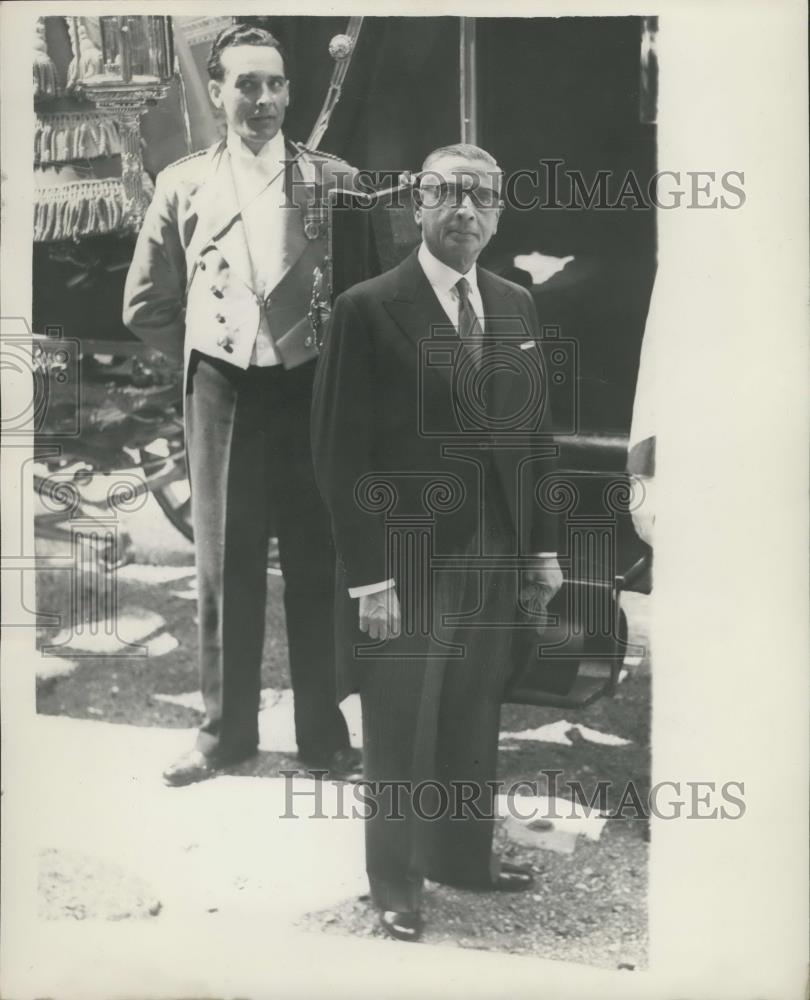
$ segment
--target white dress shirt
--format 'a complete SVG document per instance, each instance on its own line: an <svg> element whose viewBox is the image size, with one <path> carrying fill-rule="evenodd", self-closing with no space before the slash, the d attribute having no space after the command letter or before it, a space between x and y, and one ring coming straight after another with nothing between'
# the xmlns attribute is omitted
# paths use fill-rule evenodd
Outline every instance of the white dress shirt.
<svg viewBox="0 0 810 1000"><path fill-rule="evenodd" d="M424 272L450 322L458 332L459 295L455 286L461 277L465 277L469 285L469 301L484 331L484 309L477 279L477 268L475 264L463 275L436 258L424 242L420 246L416 256ZM352 598L357 598L386 590L393 586L395 582L392 578L386 581L349 588L349 593ZM537 553L538 558L553 558L557 554L553 552Z"/></svg>
<svg viewBox="0 0 810 1000"><path fill-rule="evenodd" d="M285 199L284 184L284 161L286 153L283 135L280 131L255 154L238 135L228 132L227 144L235 191L242 215L242 221L253 271L254 291L263 297L274 288L281 276L283 264L283 215ZM250 360L251 365L264 366L279 365L281 361L270 334L264 309L260 310L261 324Z"/></svg>
<svg viewBox="0 0 810 1000"><path fill-rule="evenodd" d="M463 275L436 258L423 241L417 253L418 260L439 301L453 326L458 330L459 295L455 286L461 277L465 277L469 286L469 301L483 331L484 308L477 280L477 268L475 264Z"/></svg>

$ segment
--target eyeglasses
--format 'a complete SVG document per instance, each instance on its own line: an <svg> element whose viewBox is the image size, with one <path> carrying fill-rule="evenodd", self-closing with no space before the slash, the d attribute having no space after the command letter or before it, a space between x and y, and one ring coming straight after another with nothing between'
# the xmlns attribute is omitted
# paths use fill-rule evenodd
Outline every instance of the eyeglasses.
<svg viewBox="0 0 810 1000"><path fill-rule="evenodd" d="M464 197L468 196L474 206L483 209L497 208L501 204L499 192L495 188L479 186L469 181L455 182L442 181L438 183L421 184L414 189L414 197L420 206L432 208L441 205L458 208L463 204Z"/></svg>

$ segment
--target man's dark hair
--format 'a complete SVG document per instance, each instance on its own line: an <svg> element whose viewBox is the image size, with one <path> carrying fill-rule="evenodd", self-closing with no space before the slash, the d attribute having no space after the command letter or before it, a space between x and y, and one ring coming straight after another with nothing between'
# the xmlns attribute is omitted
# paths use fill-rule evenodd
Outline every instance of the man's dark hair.
<svg viewBox="0 0 810 1000"><path fill-rule="evenodd" d="M221 60L221 53L226 48L239 45L247 45L264 46L277 49L281 55L286 75L287 71L287 60L285 52L279 41L268 30L250 25L238 24L229 27L220 32L213 43L207 66L208 75L212 80L222 81L224 77L224 70Z"/></svg>

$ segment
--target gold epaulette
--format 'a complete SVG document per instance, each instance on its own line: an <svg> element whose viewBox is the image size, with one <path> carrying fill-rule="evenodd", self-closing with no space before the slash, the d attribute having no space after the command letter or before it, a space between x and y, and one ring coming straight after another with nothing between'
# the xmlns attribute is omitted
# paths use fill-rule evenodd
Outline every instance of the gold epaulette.
<svg viewBox="0 0 810 1000"><path fill-rule="evenodd" d="M180 158L167 165L164 169L169 170L196 158L204 155L209 150L205 149L197 151Z"/></svg>

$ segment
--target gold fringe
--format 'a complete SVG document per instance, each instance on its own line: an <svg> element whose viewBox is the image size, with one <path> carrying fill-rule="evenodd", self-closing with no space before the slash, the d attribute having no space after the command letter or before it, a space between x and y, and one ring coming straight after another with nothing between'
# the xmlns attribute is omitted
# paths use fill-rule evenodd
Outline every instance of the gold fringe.
<svg viewBox="0 0 810 1000"><path fill-rule="evenodd" d="M122 146L118 123L114 118L99 112L62 113L38 115L35 122L34 159L35 166L121 154Z"/></svg>
<svg viewBox="0 0 810 1000"><path fill-rule="evenodd" d="M33 85L35 98L52 97L58 94L59 88L56 70L54 63L46 54L36 52L34 57L33 70Z"/></svg>
<svg viewBox="0 0 810 1000"><path fill-rule="evenodd" d="M80 181L63 187L45 188L37 190L34 214L34 241L46 242L78 238L84 236L116 232L125 228L125 202L122 182L114 179Z"/></svg>
<svg viewBox="0 0 810 1000"><path fill-rule="evenodd" d="M55 66L48 53L47 45L45 19L40 16L35 25L35 33L33 55L33 89L35 98L53 97L57 95L60 89Z"/></svg>

